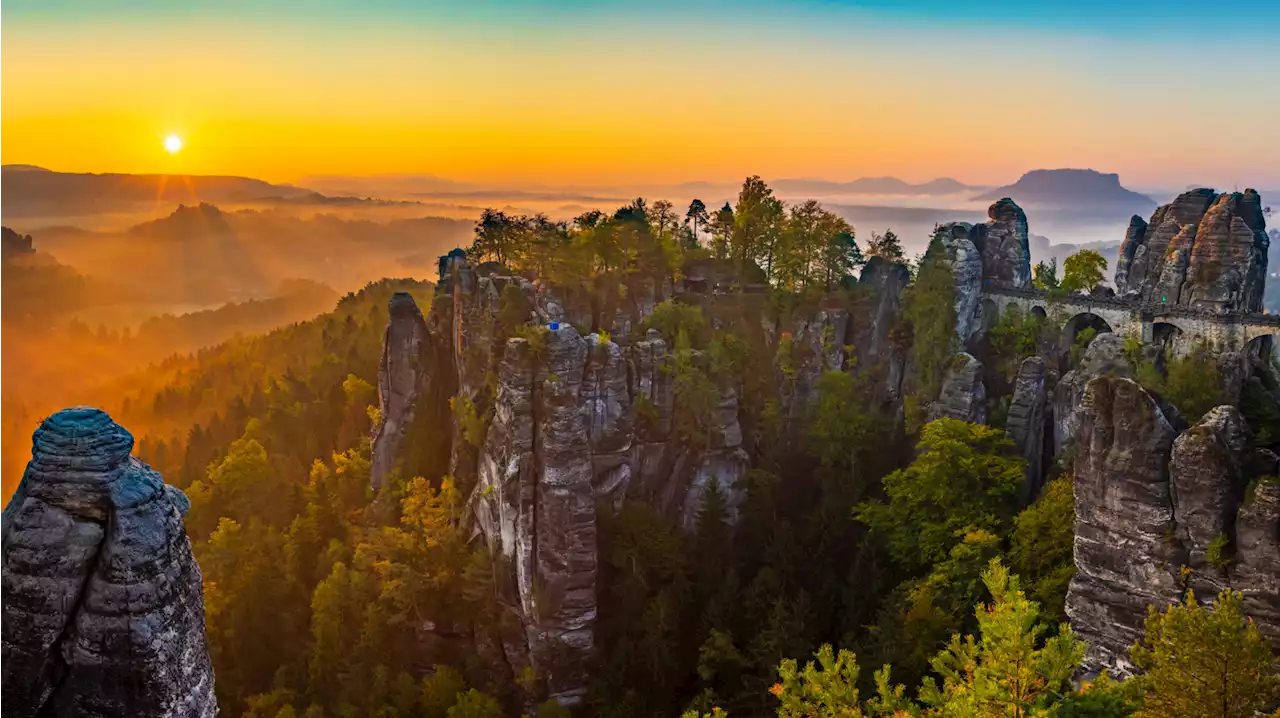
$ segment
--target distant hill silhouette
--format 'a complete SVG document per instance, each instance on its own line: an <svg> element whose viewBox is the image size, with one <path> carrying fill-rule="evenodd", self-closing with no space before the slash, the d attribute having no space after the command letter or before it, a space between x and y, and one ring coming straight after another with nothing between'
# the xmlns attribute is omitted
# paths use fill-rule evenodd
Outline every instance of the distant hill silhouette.
<svg viewBox="0 0 1280 718"><path fill-rule="evenodd" d="M778 179L771 183L777 190L793 193L836 194L903 195L942 195L953 194L976 189L951 178L940 178L919 184L912 184L895 177L868 177L845 182L838 182L816 179Z"/></svg>
<svg viewBox="0 0 1280 718"><path fill-rule="evenodd" d="M0 170L0 198L6 218L92 215L160 203L240 202L291 199L312 194L312 190L286 185L278 185L251 178L228 176L66 173L47 170L29 165L5 165Z"/></svg>
<svg viewBox="0 0 1280 718"><path fill-rule="evenodd" d="M1157 205L1151 198L1123 187L1120 183L1118 174L1107 174L1088 169L1041 169L1027 172L1015 183L977 195L974 199L980 201L994 201L1008 196L1021 205L1064 208L1071 207L1096 207L1124 214L1148 214Z"/></svg>

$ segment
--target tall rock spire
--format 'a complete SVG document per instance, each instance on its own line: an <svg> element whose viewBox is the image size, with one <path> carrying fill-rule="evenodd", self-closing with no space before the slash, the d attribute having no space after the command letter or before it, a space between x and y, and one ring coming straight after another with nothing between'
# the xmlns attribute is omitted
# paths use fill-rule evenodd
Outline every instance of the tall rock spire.
<svg viewBox="0 0 1280 718"><path fill-rule="evenodd" d="M3 704L8 716L108 716L202 718L217 715L213 673L206 644L201 574L182 523L189 501L148 466L130 455L134 438L101 410L81 407L61 411L46 419L33 435L33 456L3 516Z"/></svg>

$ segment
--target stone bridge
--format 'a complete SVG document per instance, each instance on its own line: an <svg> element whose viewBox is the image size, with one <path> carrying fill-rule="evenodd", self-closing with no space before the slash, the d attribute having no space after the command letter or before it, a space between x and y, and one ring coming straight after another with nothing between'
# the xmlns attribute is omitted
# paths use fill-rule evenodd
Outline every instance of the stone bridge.
<svg viewBox="0 0 1280 718"><path fill-rule="evenodd" d="M1184 356L1201 343L1220 351L1239 351L1247 348L1260 356L1269 356L1280 332L1280 315L1260 314L1221 314L1189 307L1145 304L1131 299L1074 295L1052 298L1044 291L987 286L982 293L984 323L989 327L1014 306L1025 316L1038 313L1061 331L1061 346L1067 348L1081 330L1092 328L1099 332L1110 331L1123 335L1138 336L1146 343L1167 343L1176 356Z"/></svg>

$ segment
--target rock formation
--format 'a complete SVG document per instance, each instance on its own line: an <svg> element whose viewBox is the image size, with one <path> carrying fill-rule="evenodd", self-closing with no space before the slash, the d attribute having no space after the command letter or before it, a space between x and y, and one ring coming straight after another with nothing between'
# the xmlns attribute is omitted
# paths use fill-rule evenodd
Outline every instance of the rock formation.
<svg viewBox="0 0 1280 718"><path fill-rule="evenodd" d="M740 481L749 468L748 442L739 419L740 385L711 371L712 352L673 346L673 339L643 323L674 290L670 284L642 274L598 278L589 286L562 287L503 273L495 264L471 265L460 250L441 258L437 296L425 321L406 298L393 301L380 379L383 413L374 448L377 477L385 477L424 437L414 431L446 436L447 472L469 491L474 526L491 551L497 591L521 630L483 638L516 673L530 665L563 704L580 703L586 691L585 666L595 642L598 525L602 511L619 511L627 501L640 503L692 530L708 488L718 486L732 521L742 500ZM773 356L781 431L797 431L813 406L824 372L845 369L854 345L859 365L885 370L885 397L898 402L906 357L892 335L909 275L905 267L874 259L863 276L872 290L857 300L875 308L871 321L855 330L848 305L832 304L793 319L786 328L762 322L764 297L748 292L715 290L733 282L724 263L704 259L692 266L676 301L699 306L712 329L736 328L763 342ZM694 397L677 395L681 372L699 372L699 441L692 444L676 436L676 419ZM972 255L976 292L981 272L981 254ZM423 412L445 413L447 418L423 422Z"/></svg>
<svg viewBox="0 0 1280 718"><path fill-rule="evenodd" d="M1200 601L1207 603L1228 587L1244 594L1246 612L1266 635L1280 637L1280 492L1273 477L1261 479L1245 489L1252 465L1274 472L1277 458L1266 451L1265 461L1250 461L1248 450L1250 431L1237 408L1217 406L1180 435L1157 400L1131 379L1100 376L1088 381L1080 411L1074 464L1076 505L1075 574L1068 593L1067 612L1075 631L1091 644L1084 668L1090 673L1106 668L1121 677L1133 670L1127 660L1129 648L1142 634L1147 605L1163 606L1181 599L1185 589L1192 589Z"/></svg>
<svg viewBox="0 0 1280 718"><path fill-rule="evenodd" d="M15 257L25 256L34 254L33 241L30 235L22 235L7 227L0 227L0 256L5 260Z"/></svg>
<svg viewBox="0 0 1280 718"><path fill-rule="evenodd" d="M953 356L946 369L939 398L930 406L929 419L950 418L973 423L985 423L987 418L986 413L986 392L982 377L983 365L971 355L966 353L960 353Z"/></svg>
<svg viewBox="0 0 1280 718"><path fill-rule="evenodd" d="M983 255L971 237L973 226L962 222L953 222L940 227L937 236L953 275L955 286L956 334L962 346L967 345L979 334L983 325L981 295L983 284Z"/></svg>
<svg viewBox="0 0 1280 718"><path fill-rule="evenodd" d="M390 320L385 332L383 350L379 366L378 391L381 419L374 431L371 464L371 483L375 491L381 487L402 447L406 433L413 423L420 396L427 379L427 328L421 312L412 297L407 292L396 292L390 301Z"/></svg>
<svg viewBox="0 0 1280 718"><path fill-rule="evenodd" d="M1245 612L1254 618L1261 632L1271 638L1274 646L1280 646L1280 482L1272 477L1259 479L1247 490L1242 504L1237 514L1235 528L1235 553L1230 575L1232 587L1243 594Z"/></svg>
<svg viewBox="0 0 1280 718"><path fill-rule="evenodd" d="M562 288L497 273L492 267L472 268L463 255L444 257L436 304L448 308L425 322L429 382L453 386L459 404L472 411L479 430L464 431L454 423L449 471L464 486L474 486L470 500L475 522L493 557L499 595L520 620L521 638L502 637L506 659L515 670L528 664L547 680L552 695L567 705L580 702L585 694L585 663L594 645L597 567L597 523L599 510L617 510L627 501L642 501L686 526L693 526L705 489L714 481L724 490L731 513L741 500L735 485L747 468L735 386L722 386L708 429L709 446L698 452L685 448L670 435L680 398L675 395L675 359L668 340L652 328L640 335L639 327L670 289L643 277L629 277L624 301L604 293L592 297L577 291L568 299ZM846 313L831 311L814 316L798 334L806 348L823 354L822 366L842 364ZM393 317L386 355L413 354L401 335L415 336L420 324ZM803 365L798 372L797 406L806 402L822 370ZM600 332L582 333L597 323L613 328L611 338ZM704 365L710 358L694 350L686 360ZM825 350L833 342L839 353Z"/></svg>
<svg viewBox="0 0 1280 718"><path fill-rule="evenodd" d="M1233 406L1220 406L1209 412L1197 424L1178 436L1173 445L1170 463L1171 497L1174 509L1175 536L1187 554L1186 566L1193 570L1191 587L1204 597L1212 596L1226 586L1227 544L1245 487L1245 455L1250 433L1240 412Z"/></svg>
<svg viewBox="0 0 1280 718"><path fill-rule="evenodd" d="M1025 289L1031 286L1031 270L1027 218L1022 209L1011 199L1005 197L992 204L988 212L990 219L986 224L975 226L975 241L982 253L984 279L991 285Z"/></svg>
<svg viewBox="0 0 1280 718"><path fill-rule="evenodd" d="M1176 432L1152 397L1132 379L1101 376L1090 379L1084 391L1075 443L1076 453L1074 462L1076 521L1074 556L1077 571L1070 585L1065 609L1077 634L1090 645L1084 668L1092 673L1109 666L1117 676L1129 674L1128 649L1140 636L1148 605L1163 606L1180 599L1179 568L1185 561L1174 536L1174 512L1170 495L1168 457Z"/></svg>
<svg viewBox="0 0 1280 718"><path fill-rule="evenodd" d="M1049 411L1046 392L1047 365L1044 359L1039 357L1028 357L1021 363L1016 377L1006 423L1006 434L1027 462L1027 479L1021 493L1024 503L1030 502L1038 493L1043 483L1045 458L1043 450Z"/></svg>
<svg viewBox="0 0 1280 718"><path fill-rule="evenodd" d="M1186 306L1218 312L1261 312L1269 243L1261 199L1255 190L1218 194L1210 189L1195 189L1182 194L1169 204L1157 208L1148 223L1136 216L1132 219L1123 243L1115 277L1118 293L1155 305Z"/></svg>
<svg viewBox="0 0 1280 718"><path fill-rule="evenodd" d="M1060 455L1071 443L1077 430L1085 389L1091 379L1102 376L1134 378L1137 369L1132 357L1127 355L1124 338L1115 333L1105 332L1096 336L1088 345L1078 366L1064 374L1054 388L1053 403L1053 432L1054 456ZM1177 430L1183 426L1181 416L1172 415L1176 411L1169 406L1161 404L1166 417ZM1143 360L1154 361L1158 359L1156 347L1143 347Z"/></svg>
<svg viewBox="0 0 1280 718"><path fill-rule="evenodd" d="M217 714L213 677L206 644L201 576L183 526L187 498L144 463L130 456L133 437L99 409L77 408L60 411L44 421L34 434L32 459L3 516L3 704L12 716L64 716L209 717Z"/></svg>
<svg viewBox="0 0 1280 718"><path fill-rule="evenodd" d="M953 272L955 285L957 319L956 332L962 344L966 346L983 330L981 294L985 286L1026 289L1031 286L1031 268L1027 219L1022 209L1008 197L995 201L988 210L989 220L986 224L975 225L965 222L952 222L938 227L939 238Z"/></svg>
<svg viewBox="0 0 1280 718"><path fill-rule="evenodd" d="M910 282L910 271L905 265L891 262L879 256L870 258L863 270L859 282L874 291L874 304L864 313L871 320L860 330L851 328L859 372L876 367L883 367L882 402L894 403L900 400L906 361L905 351L892 341L891 332L897 321L902 306L901 295Z"/></svg>

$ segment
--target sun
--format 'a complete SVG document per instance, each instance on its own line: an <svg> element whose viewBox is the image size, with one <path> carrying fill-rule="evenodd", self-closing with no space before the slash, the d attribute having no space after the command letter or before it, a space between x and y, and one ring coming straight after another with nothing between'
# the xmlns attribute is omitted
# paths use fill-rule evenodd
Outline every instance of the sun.
<svg viewBox="0 0 1280 718"><path fill-rule="evenodd" d="M176 154L182 149L183 145L182 139L179 136L171 134L164 138L163 144L166 151L171 154Z"/></svg>

